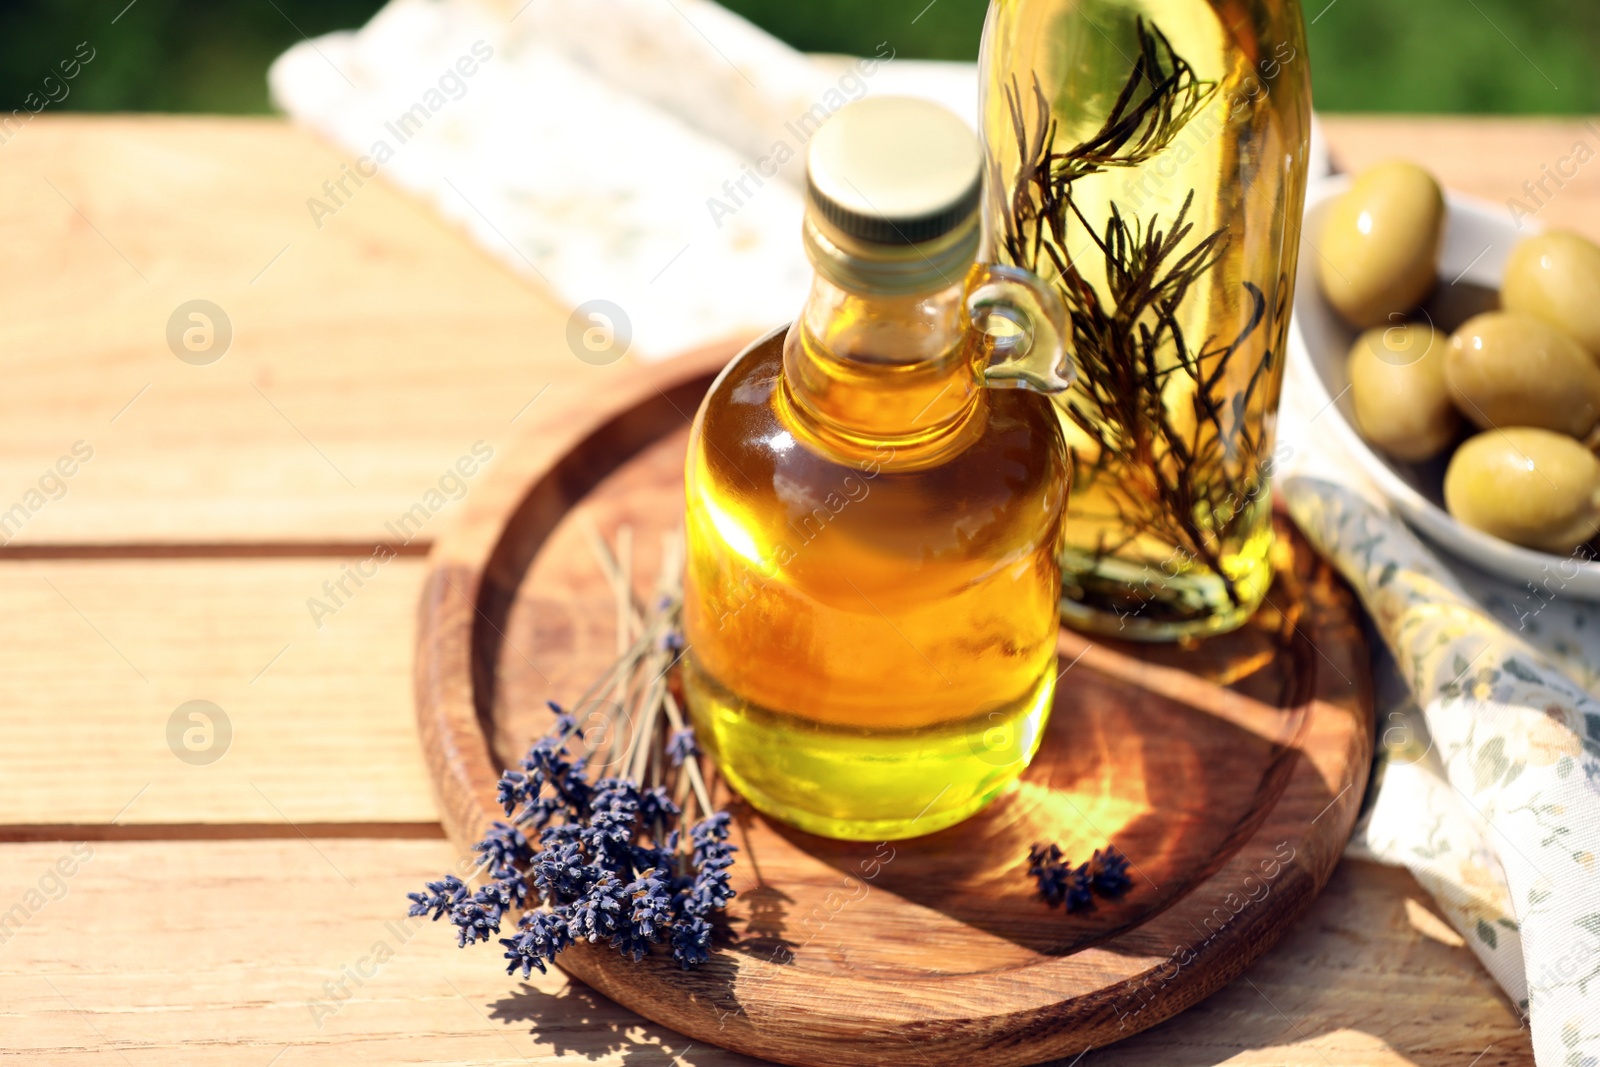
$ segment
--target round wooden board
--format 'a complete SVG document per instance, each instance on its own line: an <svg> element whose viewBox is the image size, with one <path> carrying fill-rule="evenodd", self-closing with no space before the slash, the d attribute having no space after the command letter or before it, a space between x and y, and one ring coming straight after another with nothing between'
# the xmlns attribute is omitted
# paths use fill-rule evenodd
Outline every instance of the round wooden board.
<svg viewBox="0 0 1600 1067"><path fill-rule="evenodd" d="M1374 734L1367 648L1351 593L1287 524L1280 524L1280 576L1263 611L1242 631L1186 649L1060 637L1061 681L1044 746L1018 786L970 821L928 837L879 845L829 841L769 822L734 799L737 895L711 962L686 974L662 954L633 965L603 946L578 946L559 957L563 969L639 1014L698 1040L784 1063L1007 1067L1072 1056L1147 1029L1219 989L1267 949L1320 891L1345 845L1366 787ZM551 725L545 699L573 700L615 654L615 600L586 538L591 523L609 538L622 522L634 528L636 583L644 596L656 573L661 533L680 524L683 454L689 423L704 391L734 350L723 346L637 371L624 390L598 399L580 424L545 431L496 456L456 528L436 546L420 610L415 671L420 732L450 836L464 851L501 812L493 799L498 773ZM1033 841L1056 841L1075 860L1113 841L1133 862L1134 887L1123 897L1071 915L1044 905L1026 872L1026 851Z"/></svg>

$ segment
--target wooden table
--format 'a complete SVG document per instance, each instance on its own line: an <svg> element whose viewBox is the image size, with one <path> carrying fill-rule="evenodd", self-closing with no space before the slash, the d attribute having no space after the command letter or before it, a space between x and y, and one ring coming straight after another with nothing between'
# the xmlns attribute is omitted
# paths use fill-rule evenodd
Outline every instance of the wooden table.
<svg viewBox="0 0 1600 1067"><path fill-rule="evenodd" d="M45 116L0 147L0 354L7 375L0 453L0 516L12 516L0 554L0 593L11 621L0 658L6 737L0 767L0 1061L37 1064L527 1063L573 1054L604 1064L718 1064L745 1060L687 1042L554 975L527 984L504 977L489 950L458 952L445 926L404 924L404 894L450 866L413 728L409 673L411 620L428 543L473 497L438 511L390 562L333 602L323 583L338 583L476 441L501 449L550 425L629 373L628 361L601 369L574 359L564 341L567 311L390 187L372 182L318 230L305 205L343 158L311 135L272 119ZM1406 873L1347 861L1311 913L1241 980L1192 1011L1125 1044L1084 1057L1085 1065L1531 1064L1519 1017ZM1501 201L1597 133L1570 122L1343 119L1327 122L1338 158L1355 167L1395 153L1429 161L1448 184ZM225 357L201 367L175 359L165 335L174 308L199 297L224 307L235 333ZM225 754L211 763L180 760L167 740L179 706L196 699L219 705L232 728ZM1600 180L1584 171L1541 210L1539 220L1600 233ZM310 598L335 608L314 620Z"/></svg>

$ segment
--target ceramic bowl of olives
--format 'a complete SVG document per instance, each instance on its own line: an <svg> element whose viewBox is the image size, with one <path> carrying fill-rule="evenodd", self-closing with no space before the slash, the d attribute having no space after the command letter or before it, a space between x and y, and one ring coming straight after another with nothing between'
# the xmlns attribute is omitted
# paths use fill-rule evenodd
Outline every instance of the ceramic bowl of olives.
<svg viewBox="0 0 1600 1067"><path fill-rule="evenodd" d="M1425 169L1397 161L1315 183L1308 194L1289 350L1322 418L1331 419L1335 434L1407 521L1444 549L1501 578L1600 601L1600 299L1600 247L1579 235L1517 225L1502 206L1441 190Z"/></svg>

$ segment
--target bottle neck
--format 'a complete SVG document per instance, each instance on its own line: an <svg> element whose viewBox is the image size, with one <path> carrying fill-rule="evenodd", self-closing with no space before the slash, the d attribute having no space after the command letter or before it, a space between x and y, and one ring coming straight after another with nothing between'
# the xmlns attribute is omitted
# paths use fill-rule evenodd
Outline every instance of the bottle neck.
<svg viewBox="0 0 1600 1067"><path fill-rule="evenodd" d="M913 469L938 463L966 446L983 427L975 417L985 403L980 371L983 356L966 307L967 277L973 255L956 243L957 255L936 248L919 266L911 263L918 245L894 250L899 263L891 269L889 285L860 248L842 249L807 220L807 248L817 269L805 306L785 340L782 397L795 430L814 445L840 459L880 461L887 469ZM896 284L914 273L922 275L921 287Z"/></svg>

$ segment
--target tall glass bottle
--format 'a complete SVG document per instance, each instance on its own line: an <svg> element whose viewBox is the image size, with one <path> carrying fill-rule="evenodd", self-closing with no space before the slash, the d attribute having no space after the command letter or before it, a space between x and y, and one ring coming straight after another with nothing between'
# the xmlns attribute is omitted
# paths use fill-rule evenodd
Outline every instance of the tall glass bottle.
<svg viewBox="0 0 1600 1067"><path fill-rule="evenodd" d="M1074 462L1073 517L1063 552L1063 616L1079 629L1161 641L1223 632L1243 623L1264 598L1271 579L1271 468L1287 326L1295 277L1309 133L1310 91L1301 11L1296 0L994 0L989 9L982 60L983 123L990 184L985 211L989 255L1052 279L1069 312L1079 380L1057 400Z"/></svg>
<svg viewBox="0 0 1600 1067"><path fill-rule="evenodd" d="M737 356L714 384L695 419L686 466L685 689L697 733L734 787L763 812L822 835L871 840L920 835L952 824L978 810L1021 772L1037 747L1055 684L1060 531L1069 475L1059 422L1043 393L1067 388L1070 371L1060 343L1065 314L1048 287L1016 268L973 266L979 242L981 149L959 118L927 102L880 96L853 105L832 118L809 145L805 244L817 273L800 319Z"/></svg>

